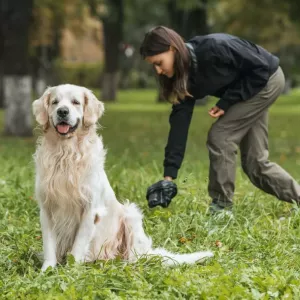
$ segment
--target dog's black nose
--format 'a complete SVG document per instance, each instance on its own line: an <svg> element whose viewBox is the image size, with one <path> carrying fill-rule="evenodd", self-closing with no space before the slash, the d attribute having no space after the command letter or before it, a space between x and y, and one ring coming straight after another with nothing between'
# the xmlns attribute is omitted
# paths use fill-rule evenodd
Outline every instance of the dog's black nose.
<svg viewBox="0 0 300 300"><path fill-rule="evenodd" d="M67 107L63 106L64 107L60 107L57 111L58 116L64 118L67 116L68 116L69 112L69 109Z"/></svg>

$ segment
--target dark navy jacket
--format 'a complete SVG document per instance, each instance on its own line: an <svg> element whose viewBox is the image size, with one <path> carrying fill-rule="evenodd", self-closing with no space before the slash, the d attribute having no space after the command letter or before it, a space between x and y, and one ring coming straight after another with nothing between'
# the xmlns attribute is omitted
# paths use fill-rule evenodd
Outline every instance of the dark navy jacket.
<svg viewBox="0 0 300 300"><path fill-rule="evenodd" d="M171 126L167 145L165 149L164 172L164 176L170 176L175 179L183 159L187 141L188 131L196 99L200 99L208 95L214 96L221 99L215 105L226 111L233 105L238 102L247 100L251 98L261 91L266 85L270 77L277 69L279 65L279 59L261 47L243 39L228 34L218 33L201 36L196 36L187 42L192 46L190 53L197 62L190 66L188 90L193 98L188 97L179 104L173 105L169 121Z"/></svg>

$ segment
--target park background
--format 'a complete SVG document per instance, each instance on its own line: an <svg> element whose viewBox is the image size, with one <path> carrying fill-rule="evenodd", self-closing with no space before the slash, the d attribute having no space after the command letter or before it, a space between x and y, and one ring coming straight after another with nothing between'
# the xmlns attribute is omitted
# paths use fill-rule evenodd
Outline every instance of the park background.
<svg viewBox="0 0 300 300"><path fill-rule="evenodd" d="M187 40L193 36L216 32L227 32L258 43L279 57L286 77L286 86L283 93L270 110L269 125L269 139L270 159L280 164L300 182L300 139L299 135L300 95L300 5L298 0L155 0L0 0L0 275L0 299L300 299L300 213L297 207L280 201L257 190L243 173L238 162L234 214L230 215L209 216L206 211L210 200L207 194L208 156L205 144L207 132L213 121L207 113L217 100L210 97L198 100L191 125L185 158L177 180L179 192L168 209L156 208L149 211L145 197L147 187L162 178L164 150L169 129L168 118L172 106L161 99L153 70L139 57L139 46L146 31L157 25L164 25L175 29ZM106 169L111 184L121 202L128 199L138 204L145 215L144 226L147 233L153 237L154 244L181 253L211 249L216 255L201 265L164 268L159 258L144 258L134 265L117 260L92 264L75 265L72 257L68 257L67 264L40 274L42 243L38 209L34 196L34 167L32 158L38 133L31 111L31 102L39 97L46 87L62 83L70 83L89 87L105 103L106 113L100 121L102 127L99 131L108 150Z"/></svg>

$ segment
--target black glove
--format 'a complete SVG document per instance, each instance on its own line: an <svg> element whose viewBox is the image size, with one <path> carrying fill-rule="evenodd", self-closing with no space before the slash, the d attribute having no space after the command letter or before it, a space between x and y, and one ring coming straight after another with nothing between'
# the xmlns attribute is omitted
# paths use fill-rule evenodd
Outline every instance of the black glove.
<svg viewBox="0 0 300 300"><path fill-rule="evenodd" d="M177 192L177 186L174 182L166 180L162 180L150 186L147 190L146 199L147 197L149 209L159 205L166 209L170 203L172 198L176 196Z"/></svg>

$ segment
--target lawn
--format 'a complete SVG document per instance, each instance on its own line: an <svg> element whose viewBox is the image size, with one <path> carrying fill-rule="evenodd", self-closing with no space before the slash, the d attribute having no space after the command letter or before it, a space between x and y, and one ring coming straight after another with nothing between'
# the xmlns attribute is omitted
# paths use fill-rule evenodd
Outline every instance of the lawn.
<svg viewBox="0 0 300 300"><path fill-rule="evenodd" d="M207 114L208 108L213 105L213 99L206 107L196 107L191 126L185 159L177 180L179 192L168 209L156 208L149 211L145 198L146 189L151 184L161 179L163 154L168 132L169 104L154 104L155 91L121 91L117 104L107 104L105 116L99 121L103 127L101 133L108 151L106 170L112 186L120 200L130 199L141 207L145 215L144 226L147 233L153 237L154 244L181 253L211 249L216 255L202 264L169 268L164 268L159 258L141 259L136 265L117 260L92 264L75 265L70 256L66 264L41 275L39 253L43 250L37 205L33 197L34 171L32 160L36 138L14 138L0 136L0 299L283 299L300 299L300 211L289 214L292 205L282 202L257 190L249 181L238 165L237 172L235 204L233 217L223 215L211 217L206 212L210 200L207 194L208 158L205 142L207 132L213 121ZM270 118L270 158L278 163L300 181L300 138L299 134L300 92L296 90L290 95L281 97L271 109ZM0 111L0 131L3 127L3 111Z"/></svg>

